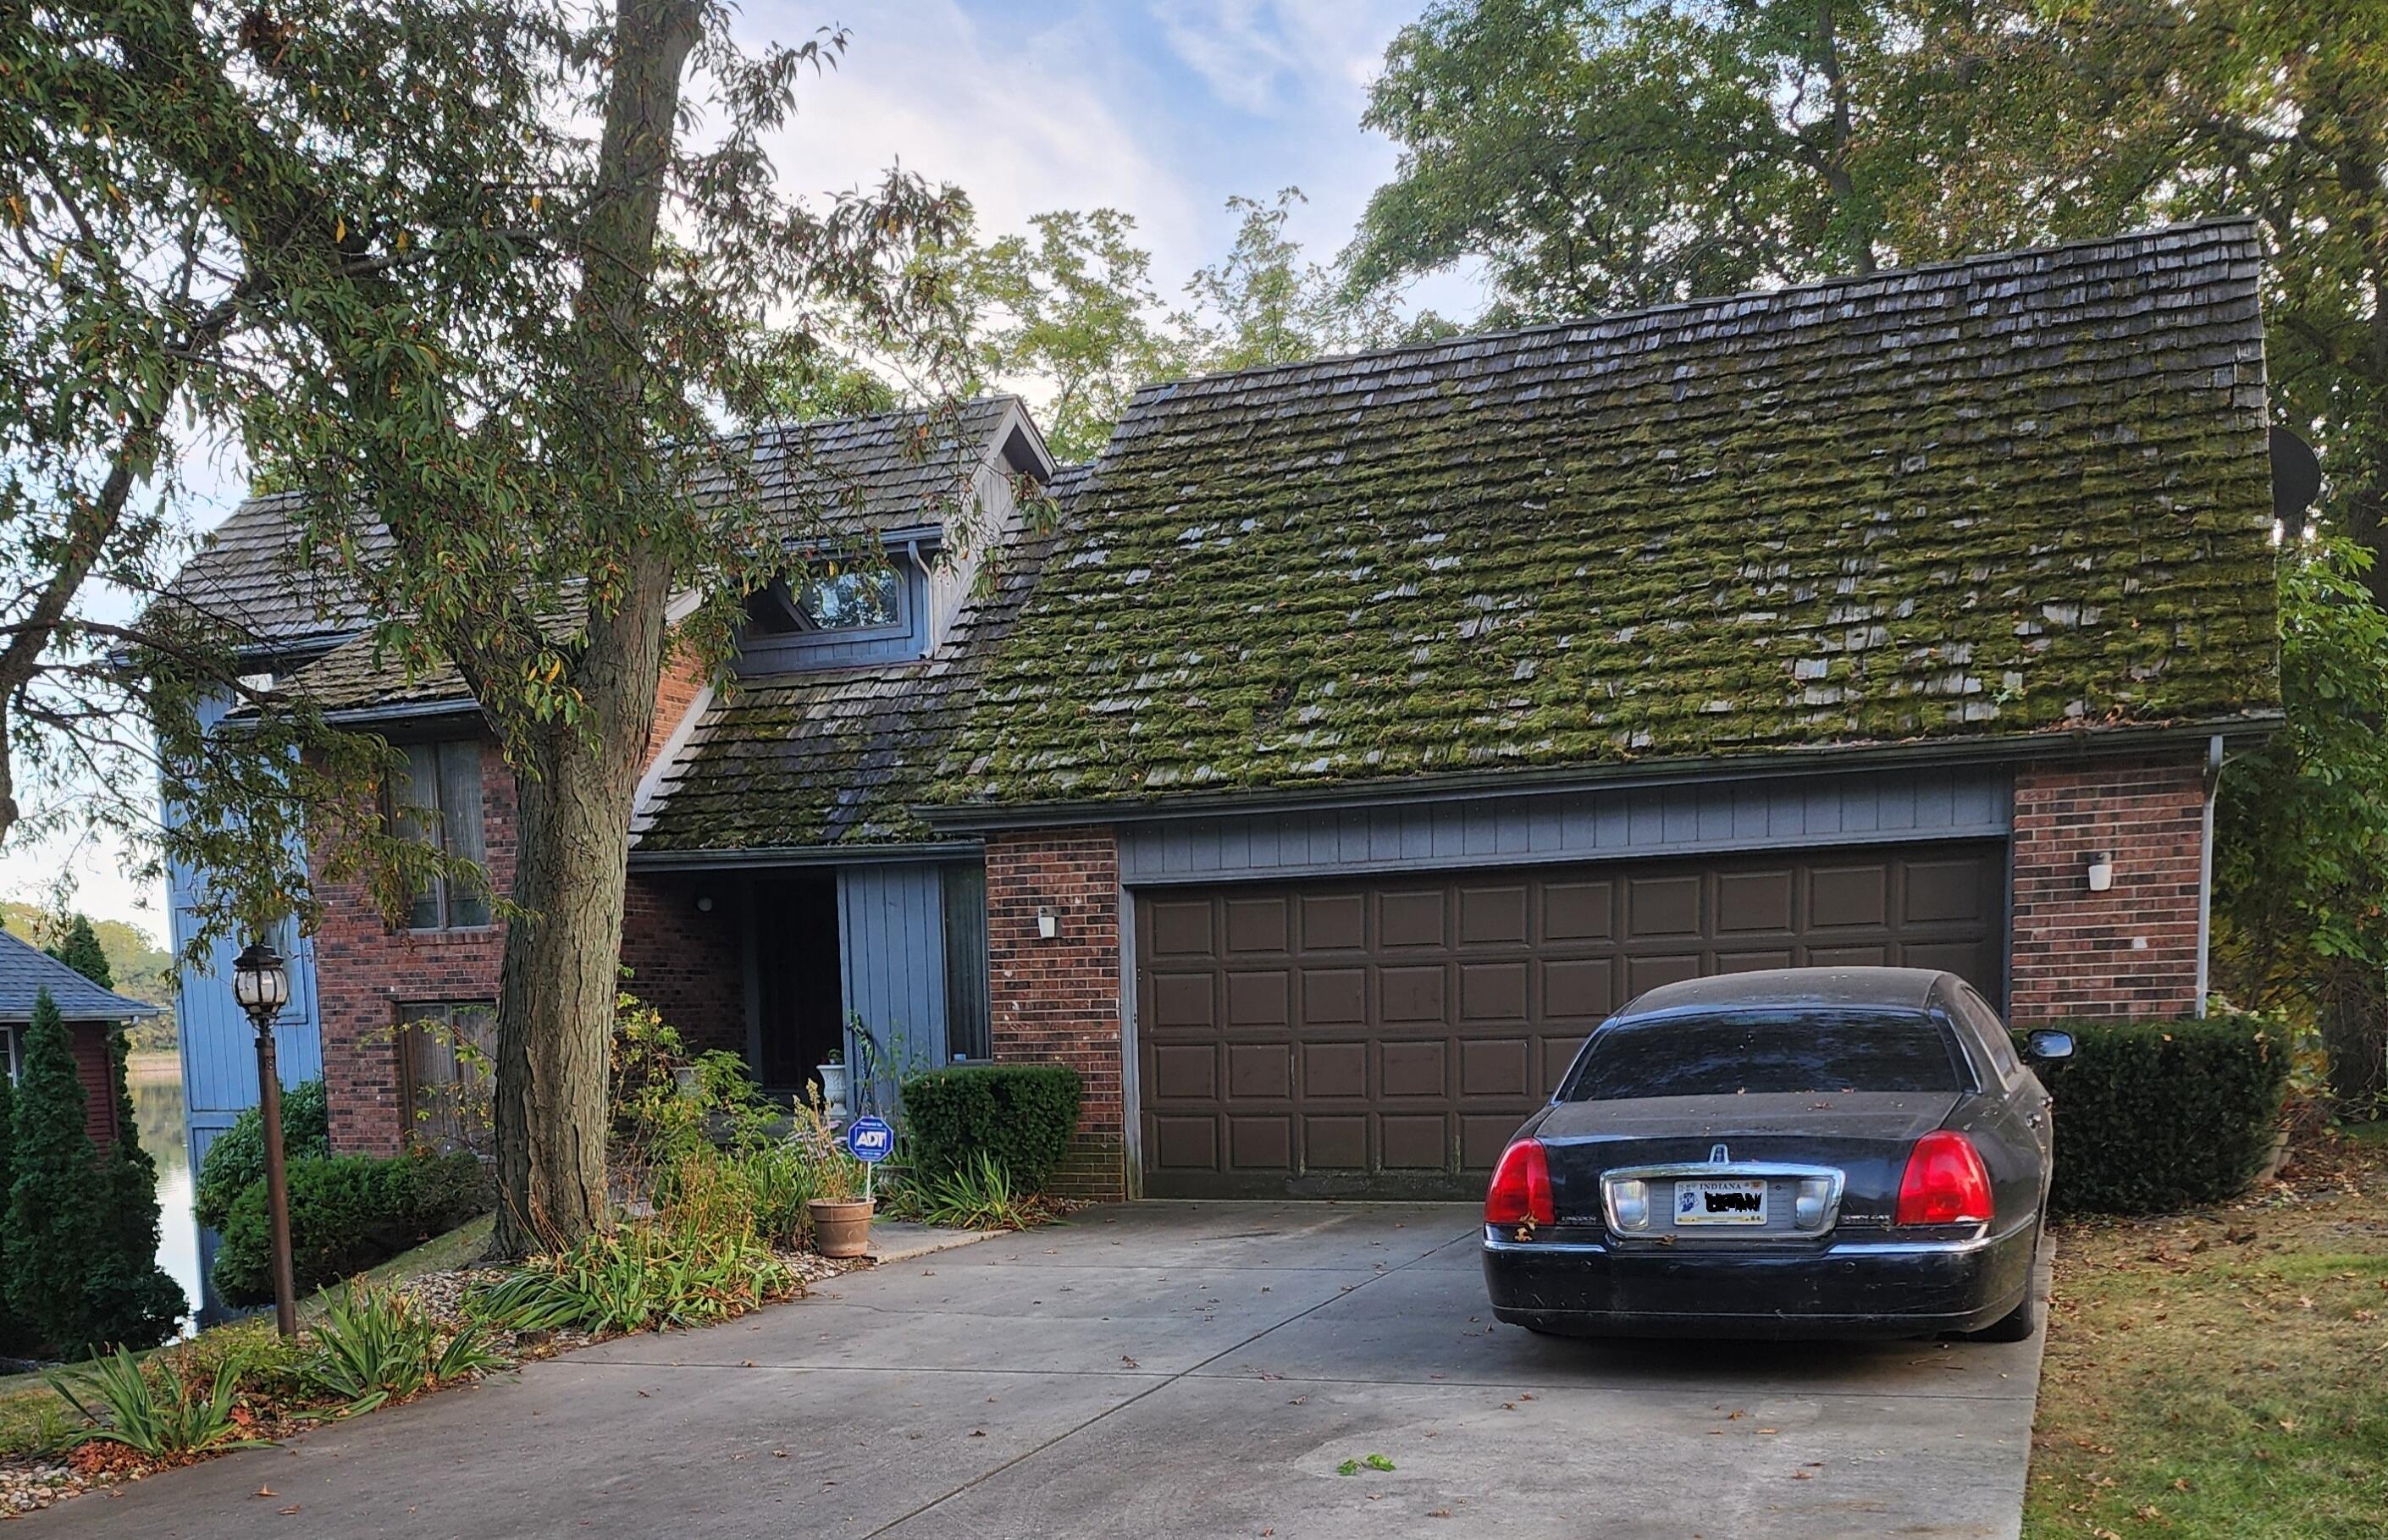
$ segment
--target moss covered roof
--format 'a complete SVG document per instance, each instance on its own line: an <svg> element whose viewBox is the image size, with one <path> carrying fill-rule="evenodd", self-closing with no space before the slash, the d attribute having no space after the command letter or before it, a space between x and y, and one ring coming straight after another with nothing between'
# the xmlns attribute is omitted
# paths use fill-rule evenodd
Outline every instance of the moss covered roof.
<svg viewBox="0 0 2388 1540"><path fill-rule="evenodd" d="M1561 766L2122 725L2204 723L2270 714L2279 701L2256 235L2235 220L1152 387L1139 393L1064 516L1055 549L946 751L930 799L946 804L1111 801L1204 789L1274 789L1502 766Z"/></svg>

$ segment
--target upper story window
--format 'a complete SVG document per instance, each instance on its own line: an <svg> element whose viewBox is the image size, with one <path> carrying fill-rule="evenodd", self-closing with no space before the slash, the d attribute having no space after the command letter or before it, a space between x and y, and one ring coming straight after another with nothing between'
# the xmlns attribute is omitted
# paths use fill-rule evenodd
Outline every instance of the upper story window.
<svg viewBox="0 0 2388 1540"><path fill-rule="evenodd" d="M404 745L406 772L390 789L389 812L396 831L433 845L447 855L480 864L485 862L480 743L473 739ZM430 930L487 927L490 922L489 902L483 887L435 877L413 899L408 923L411 929Z"/></svg>
<svg viewBox="0 0 2388 1540"><path fill-rule="evenodd" d="M852 570L809 578L796 593L794 609L807 627L823 631L848 631L892 627L903 623L903 576L891 566L866 570Z"/></svg>

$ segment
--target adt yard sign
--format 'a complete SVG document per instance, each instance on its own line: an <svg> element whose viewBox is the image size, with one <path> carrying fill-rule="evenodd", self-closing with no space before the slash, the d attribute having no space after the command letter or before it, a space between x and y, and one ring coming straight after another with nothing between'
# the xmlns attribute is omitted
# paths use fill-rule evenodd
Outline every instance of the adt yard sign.
<svg viewBox="0 0 2388 1540"><path fill-rule="evenodd" d="M855 1118L845 1130L845 1142L849 1154L855 1158L867 1164L875 1164L891 1157L896 1135L891 1125L876 1116L866 1115Z"/></svg>

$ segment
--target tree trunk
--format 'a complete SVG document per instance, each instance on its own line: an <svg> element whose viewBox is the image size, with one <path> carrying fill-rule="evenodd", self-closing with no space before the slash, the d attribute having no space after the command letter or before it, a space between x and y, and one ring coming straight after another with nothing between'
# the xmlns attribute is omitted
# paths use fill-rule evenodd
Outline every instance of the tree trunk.
<svg viewBox="0 0 2388 1540"><path fill-rule="evenodd" d="M595 582L570 679L582 708L578 722L517 723L508 737L520 785L515 900L522 913L509 925L502 966L494 1116L501 1202L490 1253L502 1258L571 1244L605 1224L608 1056L616 998L629 820L663 665L672 562L641 529L641 511L669 492L651 454L646 475L625 478L613 507L592 511L592 521L618 533L611 593L601 600ZM616 449L647 442L644 335L659 217L675 142L682 68L698 33L696 0L619 0L614 64L591 211L582 232L574 429Z"/></svg>

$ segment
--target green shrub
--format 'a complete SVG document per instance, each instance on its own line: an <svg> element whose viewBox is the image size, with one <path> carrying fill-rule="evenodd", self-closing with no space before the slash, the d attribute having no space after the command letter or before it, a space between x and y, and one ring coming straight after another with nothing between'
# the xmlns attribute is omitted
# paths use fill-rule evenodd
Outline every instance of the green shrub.
<svg viewBox="0 0 2388 1540"><path fill-rule="evenodd" d="M945 1173L915 1172L901 1187L888 1205L889 1216L945 1228L997 1231L1027 1229L1037 1218L1032 1202L1016 1190L1006 1169L983 1149L958 1168Z"/></svg>
<svg viewBox="0 0 2388 1540"><path fill-rule="evenodd" d="M2075 1037L2074 1055L2037 1070L2055 1099L2056 1156L2051 1207L2061 1212L2157 1213L2214 1204L2242 1192L2262 1163L2273 1139L2291 1066L2289 1044L2280 1028L2247 1015L2222 1015L2200 1020L2084 1020L2053 1024Z"/></svg>
<svg viewBox="0 0 2388 1540"><path fill-rule="evenodd" d="M220 1232L224 1230L233 1205L245 1189L264 1178L264 1154L261 1116L257 1107L242 1110L233 1125L212 1142L202 1160L194 1184L193 1209L201 1226ZM288 1089L282 1101L286 1159L294 1161L329 1156L327 1105L324 1082L316 1079Z"/></svg>
<svg viewBox="0 0 2388 1540"><path fill-rule="evenodd" d="M603 1334L697 1326L730 1318L799 1291L797 1277L752 1232L710 1233L658 1220L641 1220L591 1235L565 1253L536 1258L468 1296L466 1309L476 1320L515 1331L565 1329Z"/></svg>
<svg viewBox="0 0 2388 1540"><path fill-rule="evenodd" d="M913 1074L902 1081L902 1103L908 1124L908 1150L899 1152L921 1179L931 1180L966 1168L982 1151L1001 1167L1015 1191L1029 1194L1040 1190L1066 1154L1077 1123L1082 1093L1080 1076L1067 1067L1023 1064L950 1067Z"/></svg>
<svg viewBox="0 0 2388 1540"><path fill-rule="evenodd" d="M495 1205L491 1179L471 1154L461 1152L448 1155L410 1154L386 1158L358 1155L296 1161L287 1168L295 1288L302 1294L345 1279L488 1211ZM211 1274L221 1294L232 1305L260 1304L273 1298L266 1187L260 1180L233 1203Z"/></svg>
<svg viewBox="0 0 2388 1540"><path fill-rule="evenodd" d="M366 1412L454 1379L502 1366L503 1360L489 1349L487 1328L476 1321L451 1333L407 1298L394 1292L360 1289L351 1282L339 1297L324 1295L324 1316L312 1333L312 1351L300 1372L310 1389L342 1402L341 1416Z"/></svg>
<svg viewBox="0 0 2388 1540"><path fill-rule="evenodd" d="M243 1438L233 1414L239 1374L237 1364L222 1364L204 1388L176 1374L174 1365L163 1359L146 1367L121 1346L110 1357L96 1359L79 1372L52 1372L47 1384L86 1419L88 1426L75 1441L109 1441L151 1457L178 1458L210 1450L256 1446L263 1441Z"/></svg>

